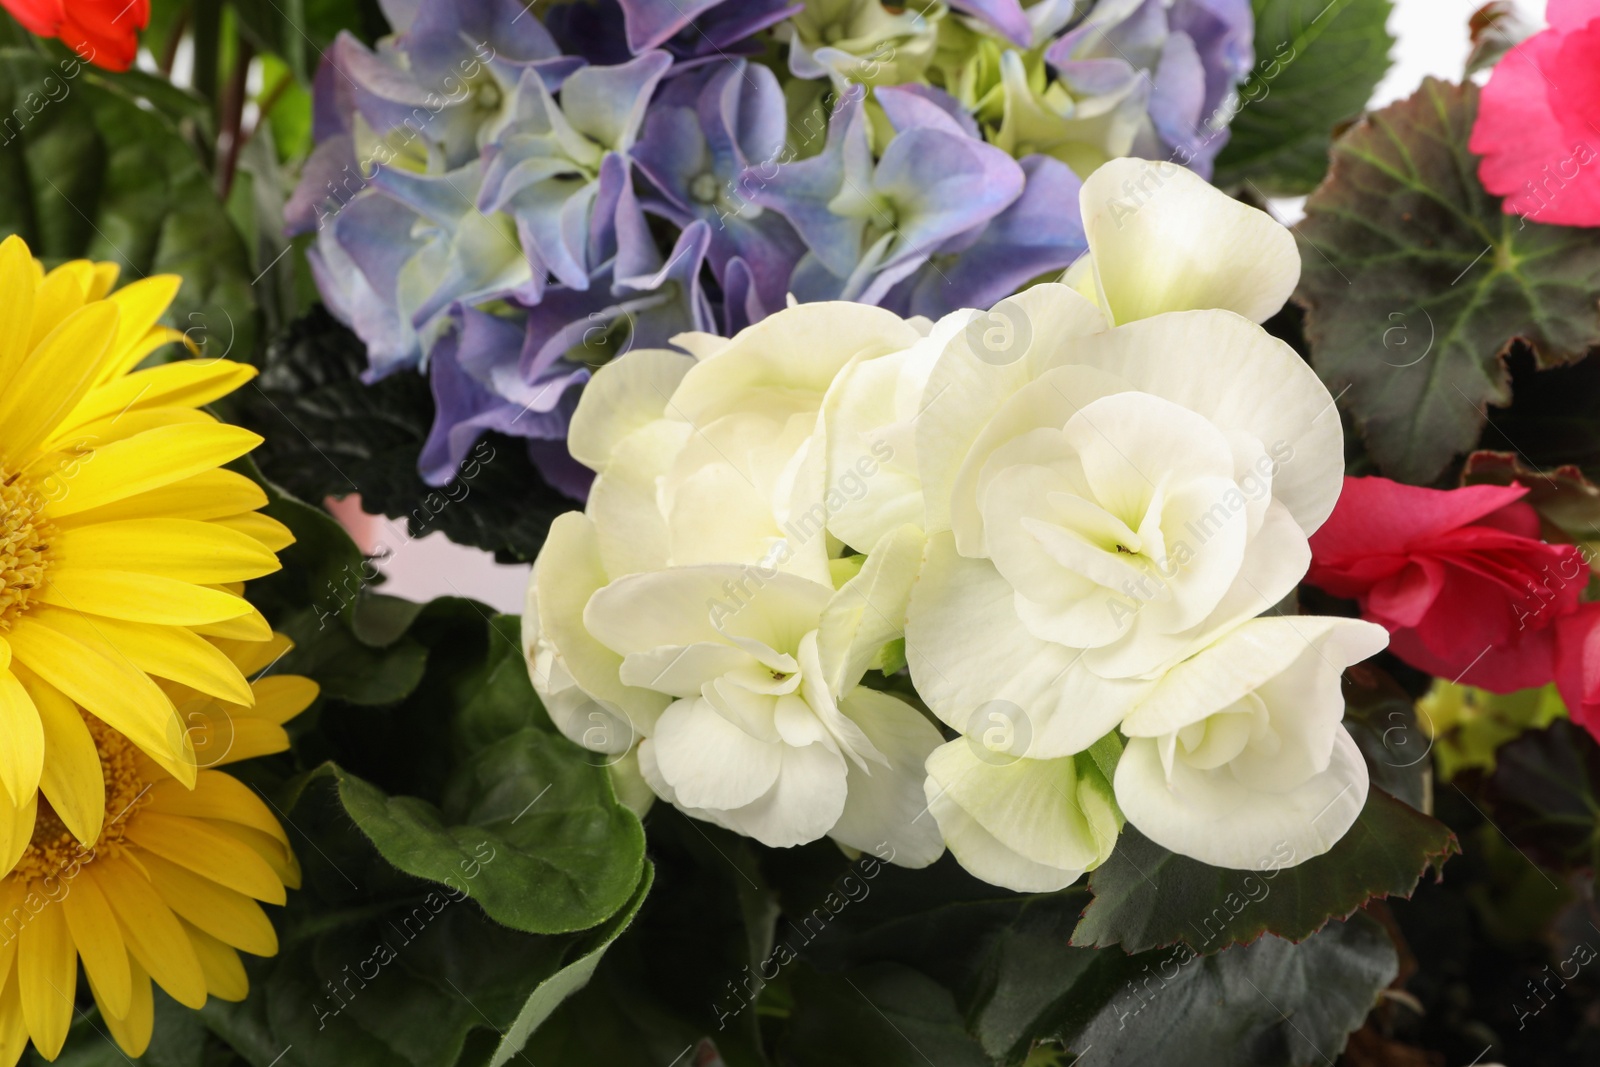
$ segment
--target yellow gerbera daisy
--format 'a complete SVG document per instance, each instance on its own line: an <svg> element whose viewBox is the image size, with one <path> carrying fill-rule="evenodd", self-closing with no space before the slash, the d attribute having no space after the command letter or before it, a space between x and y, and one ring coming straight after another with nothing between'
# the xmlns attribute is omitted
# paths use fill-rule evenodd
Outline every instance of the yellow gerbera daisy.
<svg viewBox="0 0 1600 1067"><path fill-rule="evenodd" d="M107 802L95 729L69 708L77 704L187 787L197 781L193 737L158 678L222 699L248 704L251 691L238 669L208 637L264 641L271 635L265 620L235 591L224 586L278 570L275 552L294 540L282 525L257 512L267 498L248 478L219 468L260 443L258 435L216 420L198 409L251 380L254 368L224 360L185 360L136 371L149 353L184 336L157 324L180 287L176 276L148 277L114 292L116 265L75 261L45 273L18 237L0 242L0 739L0 800L25 811L41 788L60 824L85 844L99 839Z"/></svg>
<svg viewBox="0 0 1600 1067"><path fill-rule="evenodd" d="M238 951L267 956L277 952L276 932L258 902L285 903L285 887L299 886L299 869L285 832L266 804L238 780L217 770L199 770L191 790L121 734L84 713L80 719L94 746L106 796L102 831L91 844L81 844L45 799L34 813L14 813L15 840L0 832L0 848L16 866L0 883L0 1067L15 1067L30 1039L47 1060L59 1054L72 1022L79 960L109 1033L131 1058L147 1050L153 1027L152 980L181 1004L199 1009L209 996L240 1001L249 988ZM254 703L244 706L173 690L198 736L196 746L220 764L289 747L281 725L308 706L318 693L315 683L297 676L270 676L253 682ZM242 673L255 674L288 648L287 640L276 636L268 643L215 642Z"/></svg>

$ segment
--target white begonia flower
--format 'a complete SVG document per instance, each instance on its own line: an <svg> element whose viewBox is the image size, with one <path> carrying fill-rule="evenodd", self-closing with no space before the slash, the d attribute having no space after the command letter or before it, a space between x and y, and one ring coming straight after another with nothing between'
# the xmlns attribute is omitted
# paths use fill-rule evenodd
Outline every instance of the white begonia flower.
<svg viewBox="0 0 1600 1067"><path fill-rule="evenodd" d="M1292 233L1269 215L1223 194L1194 172L1172 163L1121 157L1098 167L1080 189L1080 203L1089 250L1068 270L1064 279L1101 308L1109 325L1118 325L1174 310L1227 309L1259 323L1281 309L1298 282L1301 263Z"/></svg>
<svg viewBox="0 0 1600 1067"><path fill-rule="evenodd" d="M900 699L857 684L879 649L901 632L903 609L921 551L921 533L909 527L887 537L854 578L838 589L774 569L725 564L703 564L625 576L594 594L582 616L587 634L620 659L619 682L672 700L638 750L640 772L659 796L688 813L782 848L830 836L850 847L876 851L886 844L902 866L925 866L944 849L935 826L915 819L922 809L923 763L941 739L936 728Z"/></svg>
<svg viewBox="0 0 1600 1067"><path fill-rule="evenodd" d="M1067 887L1108 859L1123 824L1106 773L1115 758L1115 738L1090 753L1049 760L1006 758L968 737L941 745L927 760L926 801L952 854L969 873L987 882L1020 892L1051 892Z"/></svg>
<svg viewBox="0 0 1600 1067"><path fill-rule="evenodd" d="M930 403L915 432L931 538L908 620L907 657L920 694L943 720L964 733L970 716L987 701L1003 698L1020 706L1029 717L1032 748L1015 753L1048 759L1081 751L1115 727L1161 673L1236 624L1264 612L1293 590L1310 563L1307 537L1329 514L1342 484L1343 436L1327 390L1293 350L1231 311L1196 311L1162 315L1109 330L1074 335L1038 328L1096 312L1063 286L1039 286L1010 301L1035 324L1030 351L1014 363L996 367L974 355L964 333L946 347L926 387L961 397L961 403Z"/></svg>
<svg viewBox="0 0 1600 1067"><path fill-rule="evenodd" d="M1341 673L1346 667L1380 651L1389 635L1381 626L1353 619L1300 616L1253 619L1169 671L1121 725L1130 738L1114 777L1116 800L1129 821L1158 845L1214 866L1264 870L1294 865L1327 852L1349 829L1365 806L1369 777L1362 755L1342 725Z"/></svg>
<svg viewBox="0 0 1600 1067"><path fill-rule="evenodd" d="M601 559L609 576L704 563L770 563L818 582L828 582L828 546L823 530L832 502L848 499L826 483L820 447L813 447L824 397L839 371L854 360L869 359L913 346L925 331L882 309L845 301L787 307L728 340L693 334L673 339L694 356L658 350L633 351L597 371L574 414L568 444L574 457L598 472L586 510L595 523Z"/></svg>
<svg viewBox="0 0 1600 1067"><path fill-rule="evenodd" d="M557 728L569 739L594 752L612 756L626 754L650 730L671 699L662 694L624 684L620 677L622 657L596 640L583 625L583 612L593 594L612 580L601 560L594 522L581 512L569 512L556 518L534 564L521 623L522 644L533 687Z"/></svg>

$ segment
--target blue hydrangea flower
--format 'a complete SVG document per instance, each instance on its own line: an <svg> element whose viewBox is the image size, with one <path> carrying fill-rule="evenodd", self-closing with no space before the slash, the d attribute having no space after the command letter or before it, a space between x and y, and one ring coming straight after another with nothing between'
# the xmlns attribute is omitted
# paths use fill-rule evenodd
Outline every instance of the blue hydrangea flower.
<svg viewBox="0 0 1600 1067"><path fill-rule="evenodd" d="M754 295L753 318L783 305L793 269L805 251L804 244L783 216L755 205L740 193L740 178L750 166L778 159L785 150L788 130L783 93L772 70L739 60L699 69L669 81L651 107L642 137L631 155L657 192L643 199L645 208L683 227L702 219L710 225L709 264L723 291L748 286ZM745 307L742 295L734 304Z"/></svg>
<svg viewBox="0 0 1600 1067"><path fill-rule="evenodd" d="M861 92L847 95L829 122L827 142L819 156L784 164L775 161L748 169L740 181L751 202L786 216L810 248L792 276L790 290L802 301L843 299L876 304L897 284L922 267L945 242L993 219L1019 197L1026 182L1022 169L1009 155L974 137L936 106L906 96L902 123L875 160Z"/></svg>
<svg viewBox="0 0 1600 1067"><path fill-rule="evenodd" d="M519 85L511 116L483 152L484 170L476 207L483 212L510 215L536 269L534 277L541 280L546 271L569 288L584 289L604 254L604 235L614 223L610 209L620 202L621 182L627 177L626 155L634 142L655 86L671 64L671 56L656 50L614 67L587 67L570 75L562 85L559 104L538 72L527 72Z"/></svg>

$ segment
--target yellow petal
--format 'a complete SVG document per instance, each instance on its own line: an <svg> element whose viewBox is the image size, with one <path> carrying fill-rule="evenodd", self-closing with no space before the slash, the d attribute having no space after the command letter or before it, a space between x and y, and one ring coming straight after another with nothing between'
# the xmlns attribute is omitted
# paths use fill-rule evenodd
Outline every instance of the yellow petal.
<svg viewBox="0 0 1600 1067"><path fill-rule="evenodd" d="M40 787L56 814L79 841L92 846L102 832L105 813L105 786L99 754L88 728L74 703L58 690L37 676L20 668L17 675L35 704L44 730L47 757Z"/></svg>
<svg viewBox="0 0 1600 1067"><path fill-rule="evenodd" d="M0 736L5 740L0 746L0 785L10 797L13 805L20 807L37 791L44 763L45 737L39 714L26 690L10 670L0 671Z"/></svg>
<svg viewBox="0 0 1600 1067"><path fill-rule="evenodd" d="M275 553L295 543L295 537L288 527L267 515L256 511L215 520L216 524L235 530L253 538Z"/></svg>
<svg viewBox="0 0 1600 1067"><path fill-rule="evenodd" d="M65 417L88 391L91 372L116 330L117 310L105 301L79 308L29 353L0 397L0 458L15 468Z"/></svg>
<svg viewBox="0 0 1600 1067"><path fill-rule="evenodd" d="M237 949L260 956L272 956L278 952L278 939L272 923L260 905L250 897L216 883L148 851L140 857L154 887L171 909L183 919Z"/></svg>
<svg viewBox="0 0 1600 1067"><path fill-rule="evenodd" d="M290 737L283 727L248 715L248 709L238 709L241 713L233 713L218 701L206 701L206 708L197 712L184 712L200 766L222 766L290 750Z"/></svg>
<svg viewBox="0 0 1600 1067"><path fill-rule="evenodd" d="M63 909L59 904L46 903L22 928L17 953L17 981L21 991L22 1013L35 1045L44 1058L54 1060L65 1042L72 1021L77 974L77 956Z"/></svg>
<svg viewBox="0 0 1600 1067"><path fill-rule="evenodd" d="M36 348L43 339L69 317L85 305L93 274L92 264L84 260L67 262L47 273L39 283L36 290L34 318L29 336L29 346ZM114 331L107 339L108 344L115 336Z"/></svg>
<svg viewBox="0 0 1600 1067"><path fill-rule="evenodd" d="M58 607L131 622L175 626L190 626L221 622L251 614L255 609L245 600L212 588L148 574L85 568L61 568L50 575L36 596L40 602Z"/></svg>
<svg viewBox="0 0 1600 1067"><path fill-rule="evenodd" d="M28 1028L23 1016L19 982L13 976L0 991L0 1064L16 1064L25 1052L28 1041Z"/></svg>
<svg viewBox="0 0 1600 1067"><path fill-rule="evenodd" d="M224 886L268 903L283 904L286 900L283 883L257 851L240 839L246 831L235 834L204 821L164 815L146 810L128 824L127 837L142 848Z"/></svg>
<svg viewBox="0 0 1600 1067"><path fill-rule="evenodd" d="M253 538L211 523L192 520L154 518L125 520L62 530L52 543L56 566L75 565L144 572L200 584L248 580L279 570L280 564L273 554Z"/></svg>
<svg viewBox="0 0 1600 1067"><path fill-rule="evenodd" d="M13 870L30 844L36 821L38 797L36 793L26 804L19 807L12 805L9 799L0 792L0 872L8 873ZM8 921L14 909L0 910L0 939L14 938L15 930L12 924ZM0 882L0 890L8 883Z"/></svg>
<svg viewBox="0 0 1600 1067"><path fill-rule="evenodd" d="M82 876L91 875L106 896L118 918L125 941L133 957L155 982L179 1003L195 1009L202 1007L206 999L204 978L190 942L184 934L179 922L142 873L123 858L102 857L83 868ZM130 829L145 822L142 817L130 822Z"/></svg>
<svg viewBox="0 0 1600 1067"><path fill-rule="evenodd" d="M102 721L125 736L178 780L191 784L195 778L194 753L169 698L145 675L102 639L85 642L38 623L31 615L15 618L8 639L17 660Z"/></svg>
<svg viewBox="0 0 1600 1067"><path fill-rule="evenodd" d="M234 949L187 923L183 923L184 929L199 960L209 994L223 1001L236 1002L244 1000L248 993L248 981L242 962Z"/></svg>
<svg viewBox="0 0 1600 1067"><path fill-rule="evenodd" d="M264 801L246 785L230 775L214 771L201 771L192 790L170 781L156 784L150 788L148 811L174 816L216 820L250 827L268 834L278 840L285 849L290 845L288 836Z"/></svg>
<svg viewBox="0 0 1600 1067"><path fill-rule="evenodd" d="M220 421L203 410L174 407L158 407L130 410L89 422L63 421L40 448L51 450L51 454L40 458L28 469L29 477L44 478L49 471L71 470L71 462L93 449L149 430L172 425L211 425Z"/></svg>
<svg viewBox="0 0 1600 1067"><path fill-rule="evenodd" d="M73 879L61 903L69 930L91 981L96 1000L107 1013L120 1017L127 1014L131 1006L132 982L128 956L117 919L99 886L90 879Z"/></svg>
<svg viewBox="0 0 1600 1067"><path fill-rule="evenodd" d="M31 253L21 238L13 235L0 242L0 322L6 323L6 329L0 332L0 390L5 390L29 350L27 343L31 332L35 293L34 265Z"/></svg>
<svg viewBox="0 0 1600 1067"><path fill-rule="evenodd" d="M255 377L258 372L255 367L226 360L185 360L160 365L131 373L94 388L71 413L71 423L84 423L108 417L130 409L164 407L198 408L232 392Z"/></svg>
<svg viewBox="0 0 1600 1067"><path fill-rule="evenodd" d="M217 469L204 472L121 501L68 517L52 514L53 521L64 528L126 519L147 518L179 518L206 520L230 516L264 507L268 501L265 493L253 480L232 471Z"/></svg>
<svg viewBox="0 0 1600 1067"><path fill-rule="evenodd" d="M264 642L271 638L271 626L260 612L253 609L251 613L238 618L218 623L201 624L191 627L195 632L205 637L232 641L253 642Z"/></svg>
<svg viewBox="0 0 1600 1067"><path fill-rule="evenodd" d="M93 276L87 294L88 300L97 300L104 299L113 289L120 274L120 266L113 262L93 262Z"/></svg>
<svg viewBox="0 0 1600 1067"><path fill-rule="evenodd" d="M156 275L136 280L109 297L110 301L118 306L121 316L117 337L98 376L98 381L103 382L131 371L142 355L128 362L138 344L154 328L178 294L183 279L175 275Z"/></svg>
<svg viewBox="0 0 1600 1067"><path fill-rule="evenodd" d="M203 426L187 425L160 427L95 449L68 476L62 475L63 492L46 509L50 517L66 516L120 501L223 465L249 452L263 440L259 435L239 427L218 423Z"/></svg>
<svg viewBox="0 0 1600 1067"><path fill-rule="evenodd" d="M254 697L248 683L233 662L213 645L182 627L155 625L87 615L74 611L42 605L31 609L29 617L38 623L86 643L92 643L97 637L109 643L133 666L148 674L175 681L201 692L240 704L253 704Z"/></svg>
<svg viewBox="0 0 1600 1067"><path fill-rule="evenodd" d="M249 713L253 717L281 725L289 721L302 712L314 702L320 692L319 684L309 678L296 675L276 675L260 679L251 684L256 696L256 703Z"/></svg>
<svg viewBox="0 0 1600 1067"><path fill-rule="evenodd" d="M227 831L258 854L261 859L269 865L280 882L287 888L296 889L301 885L301 870L294 852L275 836L236 824L227 824Z"/></svg>
<svg viewBox="0 0 1600 1067"><path fill-rule="evenodd" d="M151 981L145 969L135 960L130 960L129 964L132 977L132 997L130 1009L125 1017L120 1019L102 1010L102 1017L113 1038L126 1055L136 1058L141 1056L147 1051L153 1032L153 998ZM92 978L89 986L94 990Z"/></svg>
<svg viewBox="0 0 1600 1067"><path fill-rule="evenodd" d="M218 647L235 662L247 677L252 677L276 662L295 646L287 636L280 633L272 633L270 640L245 642L225 640L217 640Z"/></svg>

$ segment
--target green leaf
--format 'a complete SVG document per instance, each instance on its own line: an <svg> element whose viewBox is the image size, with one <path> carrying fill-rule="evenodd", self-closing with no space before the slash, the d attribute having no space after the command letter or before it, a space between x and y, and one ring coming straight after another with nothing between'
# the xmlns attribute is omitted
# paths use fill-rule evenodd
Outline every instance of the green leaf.
<svg viewBox="0 0 1600 1067"><path fill-rule="evenodd" d="M366 511L405 519L411 538L442 531L450 540L495 552L503 562L533 560L554 517L579 505L550 487L528 459L524 440L489 434L472 450L449 487L426 486L417 471L417 460L434 416L433 401L425 375L402 369L369 386L359 379L367 364L364 344L320 307L269 344L258 388L236 394L226 407L231 419L260 432L268 440L254 455L268 477L307 501L360 493Z"/></svg>
<svg viewBox="0 0 1600 1067"><path fill-rule="evenodd" d="M524 1003L517 1017L497 1045L487 1067L502 1067L520 1053L535 1030L569 998L588 984L605 953L633 922L650 889L654 869L646 865L643 879L630 904L614 916L596 936L594 946L539 984Z"/></svg>
<svg viewBox="0 0 1600 1067"><path fill-rule="evenodd" d="M119 263L125 283L155 273L175 273L185 279L166 321L203 346L206 356L250 359L259 327L245 248L216 197L197 156L162 109L139 106L141 97L178 93L146 75L114 75L92 69L71 58L53 62L31 52L0 50L0 115L26 117L0 133L0 233L20 233L38 257L51 264L80 256Z"/></svg>
<svg viewBox="0 0 1600 1067"><path fill-rule="evenodd" d="M1460 846L1448 827L1373 787L1357 821L1331 851L1289 868L1255 871L1216 868L1167 851L1127 825L1110 859L1090 876L1089 887L1094 897L1072 939L1075 946L1121 945L1124 951L1135 952L1182 942L1195 951L1210 953L1271 933L1293 940L1305 940L1333 919L1344 919L1374 897L1409 897L1428 868L1439 868Z"/></svg>
<svg viewBox="0 0 1600 1067"><path fill-rule="evenodd" d="M1364 914L1331 925L1299 945L1273 936L1211 956L1195 955L1185 946L1129 959L1128 975L1105 1006L1086 1025L1067 1036L1069 1047L1089 1057L1085 1062L1115 1067L1174 1062L1177 1053L1185 1067L1238 1067L1331 1064L1398 971L1398 957L1388 933L1374 920Z"/></svg>
<svg viewBox="0 0 1600 1067"><path fill-rule="evenodd" d="M925 1067L929 1062L944 1067L989 1067L993 1062L964 1028L963 1020L951 993L933 980L909 968L894 964L878 964L861 970L823 977L803 968L797 972L794 1021L783 1051L788 1061L798 1064L828 1064L843 1067Z"/></svg>
<svg viewBox="0 0 1600 1067"><path fill-rule="evenodd" d="M1434 733L1419 721L1414 702L1390 675L1368 662L1348 668L1341 682L1346 708L1344 725L1366 757L1370 782L1413 808L1428 811L1430 754L1434 746Z"/></svg>
<svg viewBox="0 0 1600 1067"><path fill-rule="evenodd" d="M652 881L648 867L621 910L597 931L553 936L529 935L494 924L468 899L476 884L499 877L496 858L457 873L450 887L421 882L394 870L344 816L333 778L320 775L304 789L284 820L305 868L305 889L291 895L288 909L275 916L282 946L280 956L248 964L252 990L242 1005L210 1001L203 1013L207 1025L255 1067L445 1067L486 1062L522 1017L549 1003L561 985L545 983L612 941L637 911Z"/></svg>
<svg viewBox="0 0 1600 1067"><path fill-rule="evenodd" d="M415 797L387 797L372 785L330 766L346 811L387 860L403 871L444 885L459 879L462 869L487 863L485 849L495 865L495 877L470 884L467 890L491 918L507 926L532 933L561 933L591 928L621 908L642 875L644 836L636 816L616 802L606 772L582 761L564 739L530 727L470 759L457 769L446 813Z"/></svg>
<svg viewBox="0 0 1600 1067"><path fill-rule="evenodd" d="M1455 456L1474 448L1485 422L1485 406L1510 403L1509 377L1503 359L1515 340L1526 341L1543 367L1579 360L1600 338L1600 230L1540 225L1501 213L1501 202L1481 189L1467 144L1477 112L1478 88L1426 80L1416 96L1371 115L1336 142L1330 176L1306 203L1306 218L1298 227L1304 267L1297 299L1307 308L1306 331L1317 372L1353 415L1372 457L1387 475L1421 485L1436 480Z"/></svg>
<svg viewBox="0 0 1600 1067"><path fill-rule="evenodd" d="M1542 730L1527 733L1498 749L1496 767L1485 789L1495 827L1526 853L1553 870L1600 867L1600 745L1581 727L1566 719L1558 719Z"/></svg>
<svg viewBox="0 0 1600 1067"><path fill-rule="evenodd" d="M1395 41L1384 28L1393 4L1386 0L1254 0L1256 66L1239 90L1240 109L1230 124L1230 138L1216 162L1216 181L1220 186L1251 185L1262 195L1297 195L1311 192L1327 171L1329 142L1337 125L1360 114L1389 67L1388 54Z"/></svg>
<svg viewBox="0 0 1600 1067"><path fill-rule="evenodd" d="M349 31L369 44L389 30L377 0L230 0L245 32L257 47L283 57L302 81L308 81L315 73L320 56L341 30Z"/></svg>
<svg viewBox="0 0 1600 1067"><path fill-rule="evenodd" d="M751 841L709 824L696 823L672 809L659 805L649 814L650 854L657 871L655 890L633 926L609 951L589 985L564 1004L534 1035L525 1052L538 1065L593 1064L609 1067L653 1067L700 1062L691 1052L710 1040L727 1067L765 1067L758 1020L788 978L787 969L772 970L765 945L772 943L771 915L744 903L754 896L770 896ZM750 991L764 973L778 979L753 1003Z"/></svg>

